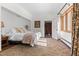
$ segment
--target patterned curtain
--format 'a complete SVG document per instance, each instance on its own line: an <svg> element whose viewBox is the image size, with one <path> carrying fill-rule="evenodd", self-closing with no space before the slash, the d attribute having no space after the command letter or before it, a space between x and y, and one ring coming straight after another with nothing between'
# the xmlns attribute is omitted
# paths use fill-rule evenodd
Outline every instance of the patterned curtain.
<svg viewBox="0 0 79 59"><path fill-rule="evenodd" d="M79 56L79 3L73 3L73 12L72 25L72 38L73 36L72 40L73 38L72 43L72 55L75 56Z"/></svg>

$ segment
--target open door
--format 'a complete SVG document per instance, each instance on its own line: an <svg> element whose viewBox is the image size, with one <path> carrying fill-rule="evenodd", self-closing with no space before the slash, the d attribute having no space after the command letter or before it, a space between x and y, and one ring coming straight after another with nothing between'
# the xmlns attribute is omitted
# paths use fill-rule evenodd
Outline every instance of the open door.
<svg viewBox="0 0 79 59"><path fill-rule="evenodd" d="M48 21L45 21L45 37L52 37L52 22Z"/></svg>

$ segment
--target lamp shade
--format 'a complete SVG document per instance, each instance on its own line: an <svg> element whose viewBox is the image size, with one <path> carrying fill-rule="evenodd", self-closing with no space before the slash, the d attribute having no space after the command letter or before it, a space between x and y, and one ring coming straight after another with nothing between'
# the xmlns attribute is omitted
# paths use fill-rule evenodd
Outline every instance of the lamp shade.
<svg viewBox="0 0 79 59"><path fill-rule="evenodd" d="M1 27L4 27L4 23L5 22L1 21Z"/></svg>

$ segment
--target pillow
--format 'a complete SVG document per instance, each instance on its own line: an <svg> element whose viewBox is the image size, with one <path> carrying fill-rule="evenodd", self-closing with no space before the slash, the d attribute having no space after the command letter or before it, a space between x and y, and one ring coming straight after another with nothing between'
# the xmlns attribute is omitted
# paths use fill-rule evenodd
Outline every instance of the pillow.
<svg viewBox="0 0 79 59"><path fill-rule="evenodd" d="M28 32L28 30L23 27L16 27L15 30L16 32L23 33Z"/></svg>
<svg viewBox="0 0 79 59"><path fill-rule="evenodd" d="M28 31L28 30L23 27L20 27L20 30L24 33Z"/></svg>
<svg viewBox="0 0 79 59"><path fill-rule="evenodd" d="M21 30L19 28L15 28L16 32L20 32L21 34Z"/></svg>
<svg viewBox="0 0 79 59"><path fill-rule="evenodd" d="M16 31L14 27L12 30L12 33L16 33Z"/></svg>
<svg viewBox="0 0 79 59"><path fill-rule="evenodd" d="M23 27L22 29L26 32L29 31Z"/></svg>
<svg viewBox="0 0 79 59"><path fill-rule="evenodd" d="M25 31L22 27L20 28L21 32L25 33Z"/></svg>

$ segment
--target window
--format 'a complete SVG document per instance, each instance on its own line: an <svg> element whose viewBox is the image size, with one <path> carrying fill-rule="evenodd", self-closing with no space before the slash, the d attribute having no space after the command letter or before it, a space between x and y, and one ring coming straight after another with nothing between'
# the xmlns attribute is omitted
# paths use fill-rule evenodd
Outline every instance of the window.
<svg viewBox="0 0 79 59"><path fill-rule="evenodd" d="M72 31L72 10L73 12L72 6L66 10L63 14L63 15L60 16L61 22L61 31L70 32Z"/></svg>
<svg viewBox="0 0 79 59"><path fill-rule="evenodd" d="M67 31L70 32L72 31L72 12L69 12L68 15L68 20L67 27L68 27Z"/></svg>
<svg viewBox="0 0 79 59"><path fill-rule="evenodd" d="M61 22L61 31L65 30L64 29L64 24L63 26L64 22L64 17L62 16L60 16Z"/></svg>

